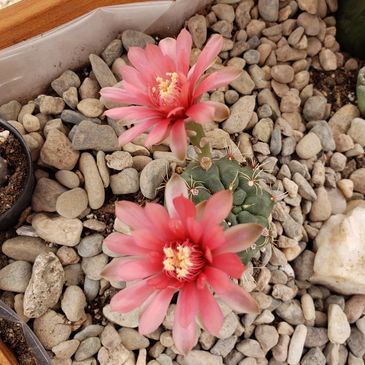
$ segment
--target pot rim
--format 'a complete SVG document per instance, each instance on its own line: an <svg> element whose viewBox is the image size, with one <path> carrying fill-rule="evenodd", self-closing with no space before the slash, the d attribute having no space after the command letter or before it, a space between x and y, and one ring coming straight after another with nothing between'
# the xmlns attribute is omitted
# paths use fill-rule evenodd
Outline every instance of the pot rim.
<svg viewBox="0 0 365 365"><path fill-rule="evenodd" d="M29 191L27 191L27 187L32 187L34 169L33 168L33 163L30 151L25 141L22 136L15 127L0 117L0 127L1 127L13 134L20 144L24 153L25 153L27 160L27 170L28 170L26 179L23 185L23 189L21 193L15 202L10 208L0 215L0 224L4 219L4 221L14 213L25 198Z"/></svg>

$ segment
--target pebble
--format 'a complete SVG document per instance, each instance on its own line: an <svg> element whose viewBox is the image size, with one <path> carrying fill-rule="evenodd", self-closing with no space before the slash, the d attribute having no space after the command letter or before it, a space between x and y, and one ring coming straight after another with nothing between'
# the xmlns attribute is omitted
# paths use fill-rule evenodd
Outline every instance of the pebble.
<svg viewBox="0 0 365 365"><path fill-rule="evenodd" d="M347 133L354 141L355 142L359 144L363 147L365 146L365 120L361 118L354 118L351 122L350 128L349 129Z"/></svg>
<svg viewBox="0 0 365 365"><path fill-rule="evenodd" d="M32 226L36 233L40 237L46 241L54 243L71 247L76 246L80 241L81 234L83 229L82 222L78 219L73 219L61 217L56 217L52 218L42 213L39 213L34 216L32 220Z"/></svg>
<svg viewBox="0 0 365 365"><path fill-rule="evenodd" d="M158 159L152 161L145 166L141 173L140 178L140 188L142 193L146 198L150 199L154 199L158 193L158 189L161 185L169 172L169 164L167 160L163 159Z"/></svg>
<svg viewBox="0 0 365 365"><path fill-rule="evenodd" d="M350 180L353 182L354 186L354 191L361 192L359 193L365 194L365 168L361 168L359 169L354 171L350 176Z"/></svg>
<svg viewBox="0 0 365 365"><path fill-rule="evenodd" d="M80 124L82 121L87 120L94 123L95 124L101 124L101 120L97 118L90 118L85 116L77 111L65 109L61 114L60 118L63 122L70 123L76 125Z"/></svg>
<svg viewBox="0 0 365 365"><path fill-rule="evenodd" d="M265 354L260 345L259 342L253 339L246 339L237 344L236 349L244 355L249 357L260 358L265 358Z"/></svg>
<svg viewBox="0 0 365 365"><path fill-rule="evenodd" d="M301 324L296 327L291 339L288 352L288 356L287 361L289 365L295 365L299 363L303 352L305 340L307 335L307 327Z"/></svg>
<svg viewBox="0 0 365 365"><path fill-rule="evenodd" d="M51 129L48 133L46 140L41 150L40 155L42 162L49 166L53 167L60 170L72 170L75 166L78 160L79 156L79 152L74 150L72 145L70 141L63 133L56 129Z"/></svg>
<svg viewBox="0 0 365 365"><path fill-rule="evenodd" d="M74 356L75 360L78 361L86 360L98 352L101 346L100 339L97 337L89 337L81 342Z"/></svg>
<svg viewBox="0 0 365 365"><path fill-rule="evenodd" d="M207 39L207 26L205 17L201 15L195 15L192 17L188 19L187 25L188 29L192 36L193 42L196 47L196 48L201 49L203 46Z"/></svg>
<svg viewBox="0 0 365 365"><path fill-rule="evenodd" d="M192 350L185 356L184 361L186 365L223 365L223 360L221 356L217 356L209 353L209 352L198 350Z"/></svg>
<svg viewBox="0 0 365 365"><path fill-rule="evenodd" d="M121 171L125 169L125 168L132 167L133 165L133 159L131 155L127 152L121 151L115 151L110 155L106 155L105 158L107 166L115 170Z"/></svg>
<svg viewBox="0 0 365 365"><path fill-rule="evenodd" d="M0 290L15 292L20 293L24 293L26 289L31 276L32 265L28 262L24 261L16 261L3 267L0 271Z"/></svg>
<svg viewBox="0 0 365 365"><path fill-rule="evenodd" d="M351 334L348 340L347 341L347 345L353 354L357 357L362 358L365 352L365 336L360 330L355 327L354 327L352 328L351 329Z"/></svg>
<svg viewBox="0 0 365 365"><path fill-rule="evenodd" d="M321 96L312 96L307 99L304 105L303 110L303 114L306 120L309 121L319 121L324 119L325 118L326 110L327 99L325 97Z"/></svg>
<svg viewBox="0 0 365 365"><path fill-rule="evenodd" d="M50 115L51 114L55 115L56 114L60 114L63 110L65 106L65 104L62 98L43 95L42 94L39 98L39 109L42 114Z"/></svg>
<svg viewBox="0 0 365 365"><path fill-rule="evenodd" d="M117 365L121 364L128 365L135 365L134 354L129 351L121 344L120 345L112 349L108 350L104 347L101 348L98 354L98 360L100 363L100 365Z"/></svg>
<svg viewBox="0 0 365 365"><path fill-rule="evenodd" d="M224 130L230 134L242 132L248 124L253 114L255 106L255 102L256 98L255 96L243 96L231 107L231 111L230 115L226 121L222 125L223 130Z"/></svg>
<svg viewBox="0 0 365 365"><path fill-rule="evenodd" d="M14 121L18 119L18 116L20 111L22 107L20 103L16 100L12 100L0 106L0 118L1 118L7 121L11 120Z"/></svg>
<svg viewBox="0 0 365 365"><path fill-rule="evenodd" d="M43 177L38 180L32 196L32 209L36 212L56 212L56 202L58 197L63 193L67 191L65 188L55 181L47 178Z"/></svg>
<svg viewBox="0 0 365 365"><path fill-rule="evenodd" d="M315 320L315 307L314 302L312 298L309 294L304 294L301 298L301 302L303 313L304 316L307 321L311 321Z"/></svg>
<svg viewBox="0 0 365 365"><path fill-rule="evenodd" d="M37 237L16 236L3 242L2 247L2 252L7 256L15 260L20 261L27 261L33 263L38 255L52 251L53 249L46 245L44 241Z"/></svg>
<svg viewBox="0 0 365 365"><path fill-rule="evenodd" d="M346 302L344 311L349 322L349 323L353 323L357 321L362 315L365 310L365 295L359 295L361 294L357 295L354 295L349 299Z"/></svg>
<svg viewBox="0 0 365 365"><path fill-rule="evenodd" d="M100 336L101 342L104 347L108 349L112 349L116 347L121 343L121 339L117 331L112 324L108 324L104 329Z"/></svg>
<svg viewBox="0 0 365 365"><path fill-rule="evenodd" d="M276 65L271 68L271 75L273 79L280 83L286 84L292 82L294 78L294 71L292 67L288 65Z"/></svg>
<svg viewBox="0 0 365 365"><path fill-rule="evenodd" d="M258 10L261 17L266 21L271 22L275 22L278 20L279 14L279 0L259 0L258 3Z"/></svg>
<svg viewBox="0 0 365 365"><path fill-rule="evenodd" d="M136 350L149 347L150 343L149 339L142 335L137 331L132 328L122 328L118 331L121 339L122 344L129 350L133 351Z"/></svg>
<svg viewBox="0 0 365 365"><path fill-rule="evenodd" d="M223 324L221 328L217 337L221 339L226 339L232 336L236 329L238 325L239 321L237 315L232 312L229 313L229 314L225 316Z"/></svg>
<svg viewBox="0 0 365 365"><path fill-rule="evenodd" d="M322 149L326 152L329 151L334 151L336 148L336 144L331 130L328 123L326 121L322 120L323 121L317 121L309 123L306 125L309 127L314 126L311 130L311 132L317 135L321 142Z"/></svg>
<svg viewBox="0 0 365 365"><path fill-rule="evenodd" d="M73 322L79 321L85 317L85 313L84 309L86 306L86 299L85 295L83 291L80 287L72 285L72 286L67 287L63 295L61 302L61 307L67 318L69 320Z"/></svg>
<svg viewBox="0 0 365 365"><path fill-rule="evenodd" d="M328 196L326 189L324 187L320 187L316 189L315 190L315 194L317 195L317 199L313 201L312 206L309 217L310 217L311 221L326 221L331 215L332 210L331 203Z"/></svg>
<svg viewBox="0 0 365 365"><path fill-rule="evenodd" d="M337 69L337 59L335 54L329 49L322 49L320 53L319 52L319 57L320 63L322 67L325 71L332 71Z"/></svg>
<svg viewBox="0 0 365 365"><path fill-rule="evenodd" d="M230 86L235 89L235 91L243 95L250 95L255 87L255 83L254 82L251 78L247 71L243 70L242 71L239 77L234 80L230 83ZM237 100L231 100L233 101L229 104L235 104L239 99L239 94Z"/></svg>
<svg viewBox="0 0 365 365"><path fill-rule="evenodd" d="M107 188L110 184L110 177L109 170L106 163L105 157L105 153L102 151L98 151L96 155L96 161L100 176L103 182L105 188Z"/></svg>
<svg viewBox="0 0 365 365"><path fill-rule="evenodd" d="M296 172L293 177L293 181L297 184L299 193L303 198L308 200L310 201L314 201L318 198L315 192L307 180L300 173Z"/></svg>
<svg viewBox="0 0 365 365"><path fill-rule="evenodd" d="M139 180L139 176L138 171L133 168L127 168L117 174L110 176L110 186L112 190L113 194L119 195L120 194L130 194L138 192L140 187Z"/></svg>
<svg viewBox="0 0 365 365"><path fill-rule="evenodd" d="M320 347L326 345L328 342L327 328L317 327L307 327L307 334L305 342L305 347L309 348Z"/></svg>
<svg viewBox="0 0 365 365"><path fill-rule="evenodd" d="M106 63L98 56L94 54L90 54L89 58L93 72L98 82L101 87L109 87L114 86L117 82L117 81L114 75Z"/></svg>
<svg viewBox="0 0 365 365"><path fill-rule="evenodd" d="M52 80L51 86L56 93L60 96L62 97L63 93L70 89L72 87L79 88L81 83L79 78L77 74L71 70L67 70L61 74L58 78L53 81Z"/></svg>
<svg viewBox="0 0 365 365"><path fill-rule="evenodd" d="M80 341L74 339L72 340L64 341L57 345L52 348L52 352L56 355L56 358L61 359L70 359L77 349L79 347Z"/></svg>
<svg viewBox="0 0 365 365"><path fill-rule="evenodd" d="M301 365L325 365L326 363L326 358L322 352L318 347L310 349L306 354L305 354L301 360Z"/></svg>
<svg viewBox="0 0 365 365"><path fill-rule="evenodd" d="M103 222L99 221L96 219L88 219L82 222L84 227L93 231L99 232L103 232L106 228L106 224Z"/></svg>
<svg viewBox="0 0 365 365"><path fill-rule="evenodd" d="M123 327L133 328L137 328L138 326L139 320L140 308L138 308L130 312L126 313L113 312L111 309L109 304L103 308L103 313L106 318L111 322Z"/></svg>
<svg viewBox="0 0 365 365"><path fill-rule="evenodd" d="M295 300L290 300L290 301L280 304L276 310L277 315L290 324L294 325L303 324L305 320L304 317L300 304Z"/></svg>
<svg viewBox="0 0 365 365"><path fill-rule="evenodd" d="M103 182L101 178L95 161L93 157L90 153L85 152L81 154L79 162L79 166L85 180L85 189L87 193L88 197L89 205L91 209L99 209L104 204L105 198L105 191Z"/></svg>
<svg viewBox="0 0 365 365"><path fill-rule="evenodd" d="M345 314L340 307L336 304L330 304L328 310L328 337L331 342L340 344L344 343L350 337L351 331L350 325Z"/></svg>
<svg viewBox="0 0 365 365"><path fill-rule="evenodd" d="M104 330L104 326L96 324L91 324L82 329L81 331L75 334L74 339L77 339L78 341L82 341L90 337L96 337L100 335L103 331Z"/></svg>
<svg viewBox="0 0 365 365"><path fill-rule="evenodd" d="M55 173L55 177L59 183L60 183L67 188L72 189L79 187L80 183L80 180L77 174L71 171L65 170L60 170Z"/></svg>
<svg viewBox="0 0 365 365"><path fill-rule="evenodd" d="M56 206L56 210L59 215L66 218L76 218L84 212L88 206L88 198L86 193L84 189L80 188L75 188L61 194L57 199Z"/></svg>
<svg viewBox="0 0 365 365"><path fill-rule="evenodd" d="M29 132L35 132L39 130L41 126L40 125L39 119L37 117L30 114L25 114L23 117L23 125L26 131Z"/></svg>
<svg viewBox="0 0 365 365"><path fill-rule="evenodd" d="M61 295L63 286L65 280L63 267L56 255L51 252L47 253L43 253L38 256L34 262L32 274L24 295L24 314L29 318L38 318L44 314L50 308L54 307L57 303Z"/></svg>
<svg viewBox="0 0 365 365"><path fill-rule="evenodd" d="M48 310L45 314L40 317L35 319L33 325L34 332L44 347L49 350L63 342L69 339L71 332L71 326L67 324L65 316L59 314L52 310Z"/></svg>
<svg viewBox="0 0 365 365"><path fill-rule="evenodd" d="M117 136L114 131L112 127L108 125L98 125L94 123L87 120L83 120L77 127L74 135L72 139L72 145L75 150L87 150L92 149L92 150L108 152L115 151L120 149L118 142Z"/></svg>
<svg viewBox="0 0 365 365"><path fill-rule="evenodd" d="M104 239L104 237L100 234L92 234L90 235L85 237L81 239L80 243L78 246L78 254L82 257L91 257L96 255L102 252L102 243Z"/></svg>
<svg viewBox="0 0 365 365"><path fill-rule="evenodd" d="M103 59L106 63L110 67L116 59L121 56L123 50L122 41L119 39L114 39L114 40L110 42L106 48L104 50L101 55Z"/></svg>
<svg viewBox="0 0 365 365"><path fill-rule="evenodd" d="M81 113L87 117L95 118L100 116L103 112L104 110L104 106L100 101L99 99L91 98L87 98L82 100L77 104L77 108Z"/></svg>
<svg viewBox="0 0 365 365"><path fill-rule="evenodd" d="M321 150L322 148L321 142L317 135L312 132L310 132L307 134L297 143L296 148L296 152L300 158L305 159L309 159L316 156Z"/></svg>
<svg viewBox="0 0 365 365"><path fill-rule="evenodd" d="M101 273L108 261L108 257L104 254L103 253L92 257L84 257L81 264L82 268L82 269L87 277L93 280L100 280L101 278Z"/></svg>
<svg viewBox="0 0 365 365"><path fill-rule="evenodd" d="M269 142L273 131L273 125L274 127L273 121L269 118L263 118L255 125L252 131L252 135L258 139L260 141L265 142Z"/></svg>
<svg viewBox="0 0 365 365"><path fill-rule="evenodd" d="M276 330L274 326L266 325L260 325L256 327L255 332L255 336L259 343L260 343L262 350L266 353L276 345L279 339L279 335Z"/></svg>
<svg viewBox="0 0 365 365"><path fill-rule="evenodd" d="M130 47L136 47L145 48L147 44L155 44L155 40L150 36L142 32L134 30L128 29L129 30L125 30L122 34L122 39L123 47L128 51Z"/></svg>

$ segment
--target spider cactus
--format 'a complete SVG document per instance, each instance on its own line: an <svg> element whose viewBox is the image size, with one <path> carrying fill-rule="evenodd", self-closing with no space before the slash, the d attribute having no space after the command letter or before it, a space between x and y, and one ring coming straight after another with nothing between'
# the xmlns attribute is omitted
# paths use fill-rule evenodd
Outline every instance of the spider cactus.
<svg viewBox="0 0 365 365"><path fill-rule="evenodd" d="M356 90L358 107L363 117L364 116L365 118L365 67L364 67L362 68L361 68L358 74Z"/></svg>
<svg viewBox="0 0 365 365"><path fill-rule="evenodd" d="M261 249L265 246L268 241L269 223L268 219L273 208L274 200L270 194L262 190L259 184L259 170L240 166L238 162L227 159L215 160L211 167L207 170L202 169L199 164L194 162L190 163L182 175L188 185L190 197L195 204L207 199L214 193L224 189L229 189L233 191L233 207L225 222L226 227L241 223L256 223L260 224L266 228L264 235L260 237L256 244L249 249L240 253L241 260L245 263L249 262L257 253Z"/></svg>

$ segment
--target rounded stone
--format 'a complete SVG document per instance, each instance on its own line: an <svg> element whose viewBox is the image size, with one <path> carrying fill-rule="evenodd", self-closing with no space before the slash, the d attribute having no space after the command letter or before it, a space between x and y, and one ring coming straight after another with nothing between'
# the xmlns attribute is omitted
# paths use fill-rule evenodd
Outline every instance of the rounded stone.
<svg viewBox="0 0 365 365"><path fill-rule="evenodd" d="M29 262L23 261L16 261L4 267L0 271L0 290L15 292L20 293L24 293L28 285L31 275L32 266Z"/></svg>
<svg viewBox="0 0 365 365"><path fill-rule="evenodd" d="M84 212L88 206L88 198L86 193L84 189L80 188L75 188L60 195L57 199L56 205L56 209L57 213L66 218L76 218Z"/></svg>
<svg viewBox="0 0 365 365"><path fill-rule="evenodd" d="M83 114L87 117L96 117L100 116L103 112L104 108L104 106L99 99L89 98L87 98L80 101L77 106L77 109Z"/></svg>
<svg viewBox="0 0 365 365"><path fill-rule="evenodd" d="M323 120L325 116L326 112L327 99L325 97L321 96L312 96L307 99L304 105L303 110L303 114L306 120L309 121L316 121Z"/></svg>
<svg viewBox="0 0 365 365"><path fill-rule="evenodd" d="M164 180L165 176L168 174L169 168L169 164L167 160L163 159L159 159L151 161L142 171L140 178L140 188L142 193L145 197L149 199L153 199L156 197L158 190L157 190Z"/></svg>
<svg viewBox="0 0 365 365"><path fill-rule="evenodd" d="M61 306L62 310L65 314L68 320L75 322L80 320L85 317L85 313L84 308L87 306L85 294L81 288L77 286L68 286L65 291L61 302Z"/></svg>
<svg viewBox="0 0 365 365"><path fill-rule="evenodd" d="M310 132L302 138L298 143L296 147L296 152L299 157L303 159L309 159L316 156L321 150L322 149L321 142L317 135L312 132Z"/></svg>
<svg viewBox="0 0 365 365"><path fill-rule="evenodd" d="M80 184L80 180L77 174L71 171L65 170L60 170L55 173L55 177L58 181L60 183L64 186L70 189L77 188Z"/></svg>
<svg viewBox="0 0 365 365"><path fill-rule="evenodd" d="M39 119L31 114L25 114L23 117L23 125L26 131L29 132L35 132L39 130L41 126L40 127L40 123Z"/></svg>
<svg viewBox="0 0 365 365"><path fill-rule="evenodd" d="M294 78L294 70L291 66L287 65L276 65L271 68L271 75L274 80L280 83L286 84L292 82Z"/></svg>
<svg viewBox="0 0 365 365"><path fill-rule="evenodd" d="M78 246L78 254L82 257L91 257L97 255L102 252L102 243L104 239L104 237L100 234L92 234L83 238L82 238L80 243Z"/></svg>

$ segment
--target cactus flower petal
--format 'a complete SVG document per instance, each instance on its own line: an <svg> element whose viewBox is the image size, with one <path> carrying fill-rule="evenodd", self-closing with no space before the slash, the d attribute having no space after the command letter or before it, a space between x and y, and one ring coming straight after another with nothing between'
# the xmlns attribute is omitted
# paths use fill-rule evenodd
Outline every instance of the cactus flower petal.
<svg viewBox="0 0 365 365"><path fill-rule="evenodd" d="M204 72L212 65L223 46L223 40L222 36L215 34L209 40L199 56L196 64L189 70L189 66L192 43L192 38L189 32L183 29L176 39L166 38L157 45L148 44L144 49L136 47L129 47L128 56L131 66L126 65L121 67L118 71L122 76L123 81L116 86L103 88L100 93L103 99L134 106L129 106L113 108L104 113L112 119L127 119L129 125L134 124L135 126L122 134L119 140L121 145L130 141L139 135L148 131L150 136L145 142L147 147L161 142L166 136L170 135L170 147L179 159L185 159L187 147L186 125L193 118L202 123L212 121L216 119L220 121L228 116L227 108L222 106L204 103L200 109L190 109L199 102L202 94L210 90L230 83L239 75L238 71L232 68L222 69L203 79Z"/></svg>
<svg viewBox="0 0 365 365"><path fill-rule="evenodd" d="M217 253L220 247L226 247L233 243L227 240L221 223L232 207L232 193L228 190L217 193L211 196L205 205L201 220L199 219L197 209L187 197L188 193L186 184L180 176L175 174L167 184L165 191L166 210L157 204L149 203L143 208L131 202L120 202L116 204L117 217L130 226L132 231L130 236L113 234L106 238L106 245L117 253L132 254L125 257L113 259L102 272L105 278L114 281L131 281L136 282L132 287L128 286L112 299L112 309L123 313L140 306L144 309L140 319L140 333L146 334L155 330L162 322L174 294L179 292L173 329L173 336L176 347L181 353L186 353L197 343L196 318L199 316L205 329L214 335L218 334L223 323L223 314L214 296L213 291L235 310L252 312L256 310L257 306L253 298L242 288L232 283L230 277L241 277L244 267L235 253Z"/></svg>

